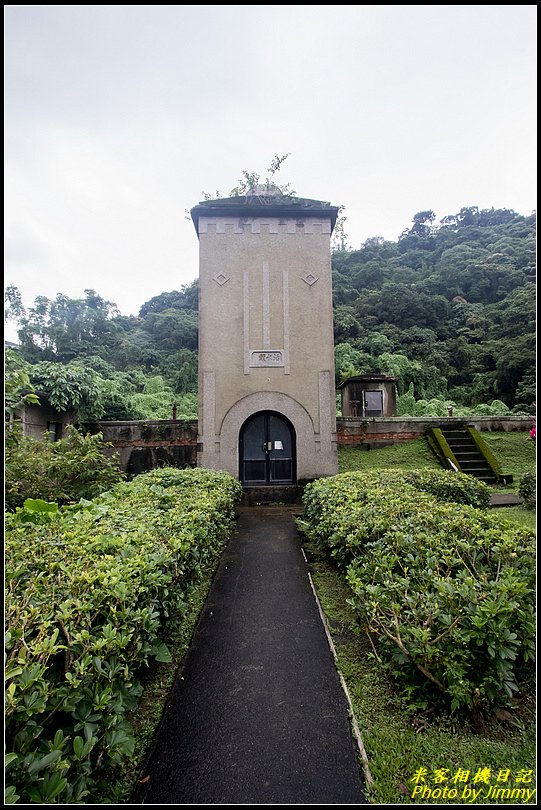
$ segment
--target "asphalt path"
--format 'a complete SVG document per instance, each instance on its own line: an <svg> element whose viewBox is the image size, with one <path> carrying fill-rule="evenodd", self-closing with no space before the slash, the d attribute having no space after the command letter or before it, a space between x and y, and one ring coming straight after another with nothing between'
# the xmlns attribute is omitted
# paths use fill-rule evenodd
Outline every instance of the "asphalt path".
<svg viewBox="0 0 541 810"><path fill-rule="evenodd" d="M177 678L131 804L366 804L359 753L350 728L347 703L312 590L291 506L256 506L240 508L236 530L225 552L183 666Z"/></svg>

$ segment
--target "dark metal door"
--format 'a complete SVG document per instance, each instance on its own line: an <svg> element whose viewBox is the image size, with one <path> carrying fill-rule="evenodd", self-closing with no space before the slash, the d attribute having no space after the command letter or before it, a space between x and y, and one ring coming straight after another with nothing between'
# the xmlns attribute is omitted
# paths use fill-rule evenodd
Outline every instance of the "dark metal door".
<svg viewBox="0 0 541 810"><path fill-rule="evenodd" d="M383 392L380 390L366 390L364 393L364 408L366 417L378 417L383 415Z"/></svg>
<svg viewBox="0 0 541 810"><path fill-rule="evenodd" d="M289 484L295 481L295 437L294 430L288 420L274 412L262 412L250 418L242 427L240 437L240 476L243 483L253 485Z"/></svg>

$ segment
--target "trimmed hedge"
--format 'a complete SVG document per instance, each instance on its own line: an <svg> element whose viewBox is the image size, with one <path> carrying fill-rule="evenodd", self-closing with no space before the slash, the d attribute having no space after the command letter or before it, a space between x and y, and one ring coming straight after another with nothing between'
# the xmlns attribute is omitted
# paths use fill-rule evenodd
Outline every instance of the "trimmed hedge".
<svg viewBox="0 0 541 810"><path fill-rule="evenodd" d="M303 499L305 523L301 521L300 526L310 538L328 548L338 563L343 566L349 563L364 544L384 534L413 509L430 511L435 498L441 501L473 506L479 509L488 509L491 489L482 482L466 474L434 470L390 470L374 472L350 472L314 481L305 487ZM379 507L385 502L385 511Z"/></svg>
<svg viewBox="0 0 541 810"><path fill-rule="evenodd" d="M304 496L305 514L300 526L307 536L328 551L342 569L352 590L351 604L356 608L361 624L378 644L378 654L397 678L411 706L421 706L438 695L445 698L452 710L465 707L475 711L494 705L508 703L532 672L535 649L535 533L500 520L477 507L485 502L485 485L464 474L443 472L391 473L350 473L308 484ZM454 495L460 503L450 503Z"/></svg>
<svg viewBox="0 0 541 810"><path fill-rule="evenodd" d="M241 495L241 485L228 474L209 470L164 468L145 473L92 500L61 509L41 501L28 501L22 509L6 516L6 747L8 764L6 802L63 803L88 803L95 794L105 766L119 763L133 752L133 735L124 715L137 704L141 689L137 674L152 660L169 661L169 653L162 641L164 624L170 615L185 615L192 590L205 571L215 564L232 530L235 506Z"/></svg>

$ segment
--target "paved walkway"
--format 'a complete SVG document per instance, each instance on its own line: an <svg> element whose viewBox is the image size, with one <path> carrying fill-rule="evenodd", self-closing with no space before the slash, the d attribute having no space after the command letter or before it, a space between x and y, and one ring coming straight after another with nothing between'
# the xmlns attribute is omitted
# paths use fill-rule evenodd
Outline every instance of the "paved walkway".
<svg viewBox="0 0 541 810"><path fill-rule="evenodd" d="M349 726L347 699L342 689L307 574L307 569L294 523L294 508L285 506L241 507L237 529L224 555L185 662L184 669L175 684L139 784L130 804L366 804L357 748Z"/></svg>

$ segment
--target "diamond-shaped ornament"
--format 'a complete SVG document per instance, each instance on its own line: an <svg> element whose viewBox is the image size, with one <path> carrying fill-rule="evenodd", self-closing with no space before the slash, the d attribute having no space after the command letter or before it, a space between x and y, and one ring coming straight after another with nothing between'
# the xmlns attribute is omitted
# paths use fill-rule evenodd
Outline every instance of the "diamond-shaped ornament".
<svg viewBox="0 0 541 810"><path fill-rule="evenodd" d="M303 276L302 275L302 280L306 282L309 286L312 286L318 279L319 278L312 273L310 272Z"/></svg>
<svg viewBox="0 0 541 810"><path fill-rule="evenodd" d="M223 273L221 272L213 276L213 280L221 286L223 286L230 278L230 276L227 276Z"/></svg>

